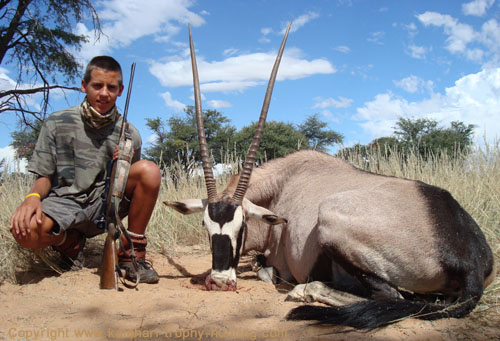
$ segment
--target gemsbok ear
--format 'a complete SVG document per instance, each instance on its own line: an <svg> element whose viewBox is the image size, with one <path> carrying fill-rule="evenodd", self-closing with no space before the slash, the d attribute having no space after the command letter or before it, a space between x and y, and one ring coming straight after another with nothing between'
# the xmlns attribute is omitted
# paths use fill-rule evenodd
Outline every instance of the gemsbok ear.
<svg viewBox="0 0 500 341"><path fill-rule="evenodd" d="M180 201L172 202L164 201L163 203L168 206L185 215L204 211L207 203L207 199L185 199Z"/></svg>
<svg viewBox="0 0 500 341"><path fill-rule="evenodd" d="M243 197L242 205L243 209L246 214L247 218L254 218L262 221L272 225L275 225L283 223L287 223L287 219L280 217L271 211L263 207L256 205L249 200Z"/></svg>

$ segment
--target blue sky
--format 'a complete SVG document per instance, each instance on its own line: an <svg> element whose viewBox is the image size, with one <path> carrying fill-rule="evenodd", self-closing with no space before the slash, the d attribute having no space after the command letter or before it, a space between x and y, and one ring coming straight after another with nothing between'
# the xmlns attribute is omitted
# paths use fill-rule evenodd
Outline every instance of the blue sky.
<svg viewBox="0 0 500 341"><path fill-rule="evenodd" d="M128 118L140 130L145 148L155 138L147 128L145 118L181 116L186 105L193 105L192 82L188 45L188 24L191 24L198 62L204 109L215 109L227 116L238 129L256 120L259 115L269 75L287 23L292 20L293 24L275 86L267 119L298 124L316 112L334 130L345 136L344 144L367 143L378 137L389 136L399 117L436 119L443 127L455 120L476 125L475 142L495 142L500 126L500 3L494 0L454 1L413 1L327 0L301 1L297 0L209 1L173 0L103 0L95 3L105 35L96 43L90 22L75 24L75 32L88 35L91 41L76 53L84 65L92 56L106 54L114 56L122 65L127 81L131 64L134 60L137 64ZM0 157L10 154L10 133L17 128L15 114L0 114ZM66 97L54 95L50 104L55 111L81 102L83 94ZM3 64L0 68L0 88L10 87L17 71ZM123 109L126 90L117 103Z"/></svg>

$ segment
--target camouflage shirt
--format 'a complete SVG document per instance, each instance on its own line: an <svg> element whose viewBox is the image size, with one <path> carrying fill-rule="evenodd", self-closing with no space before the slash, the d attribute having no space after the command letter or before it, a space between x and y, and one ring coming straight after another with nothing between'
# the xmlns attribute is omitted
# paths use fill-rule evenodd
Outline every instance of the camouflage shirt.
<svg viewBox="0 0 500 341"><path fill-rule="evenodd" d="M121 116L116 122L97 130L88 126L82 119L79 105L51 114L44 123L40 132L28 170L40 176L52 177L52 187L48 196L68 197L81 204L91 203L100 198L103 189L105 185L106 165L112 157L119 138L122 120ZM134 155L132 163L140 160L141 150L141 138L137 129L129 123L129 131L133 141Z"/></svg>

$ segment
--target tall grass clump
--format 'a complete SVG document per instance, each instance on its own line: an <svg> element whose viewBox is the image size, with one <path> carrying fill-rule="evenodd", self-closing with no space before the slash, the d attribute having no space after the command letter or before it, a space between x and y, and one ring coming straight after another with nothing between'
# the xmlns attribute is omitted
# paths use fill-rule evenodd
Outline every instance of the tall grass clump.
<svg viewBox="0 0 500 341"><path fill-rule="evenodd" d="M0 177L0 222L1 226L0 231L0 283L4 280L8 280L12 282L16 282L16 272L31 268L36 263L36 257L31 251L23 249L16 243L10 232L10 219L13 213L23 200L25 195L29 192L33 179L32 177L18 172L9 172L5 168Z"/></svg>

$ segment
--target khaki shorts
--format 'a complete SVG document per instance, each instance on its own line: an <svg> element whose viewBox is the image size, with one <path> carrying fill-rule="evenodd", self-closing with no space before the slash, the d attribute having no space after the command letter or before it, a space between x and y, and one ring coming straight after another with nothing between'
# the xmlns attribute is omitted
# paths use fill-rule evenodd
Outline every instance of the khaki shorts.
<svg viewBox="0 0 500 341"><path fill-rule="evenodd" d="M43 199L42 204L42 211L56 223L52 231L55 236L69 229L76 229L83 233L86 237L92 237L105 232L104 229L99 229L96 224L96 220L100 219L103 202L100 198L92 203L85 205L80 204L69 198L50 196ZM119 216L123 219L128 213L130 202L128 198L124 197L121 201L119 207Z"/></svg>

